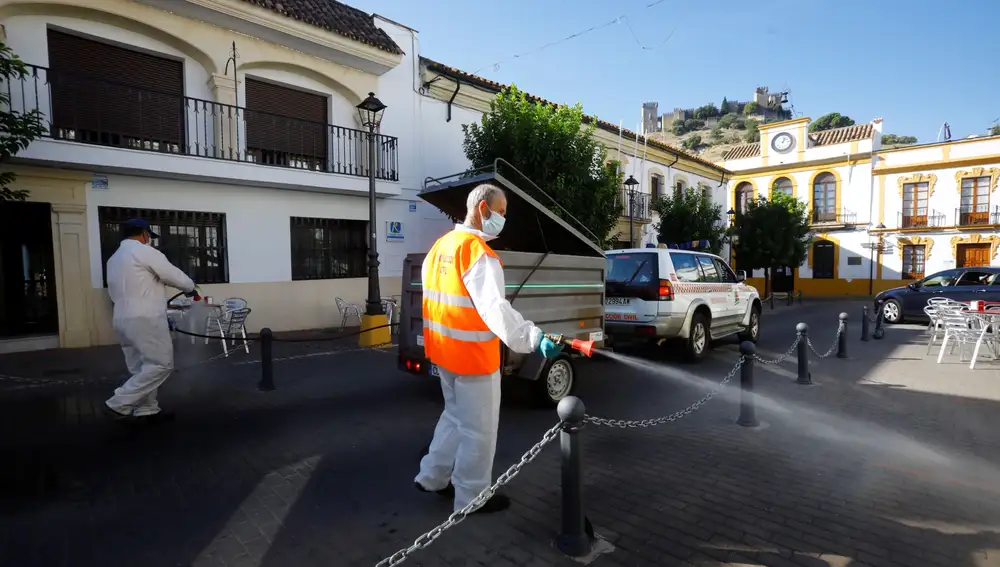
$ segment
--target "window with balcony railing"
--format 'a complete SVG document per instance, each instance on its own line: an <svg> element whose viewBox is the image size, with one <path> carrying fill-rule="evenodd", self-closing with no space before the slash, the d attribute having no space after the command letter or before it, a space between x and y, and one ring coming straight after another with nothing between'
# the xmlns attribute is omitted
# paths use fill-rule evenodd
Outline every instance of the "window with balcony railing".
<svg viewBox="0 0 1000 567"><path fill-rule="evenodd" d="M814 179L813 196L813 222L837 222L838 216L836 201L837 184L836 177L830 173L821 173Z"/></svg>
<svg viewBox="0 0 1000 567"><path fill-rule="evenodd" d="M961 184L961 199L957 222L958 226L983 225L991 223L989 196L991 179L988 175L979 177L963 178Z"/></svg>
<svg viewBox="0 0 1000 567"><path fill-rule="evenodd" d="M924 227L928 226L928 208L929 186L927 182L922 182L918 183L904 183L903 190L902 221L901 228L911 228Z"/></svg>

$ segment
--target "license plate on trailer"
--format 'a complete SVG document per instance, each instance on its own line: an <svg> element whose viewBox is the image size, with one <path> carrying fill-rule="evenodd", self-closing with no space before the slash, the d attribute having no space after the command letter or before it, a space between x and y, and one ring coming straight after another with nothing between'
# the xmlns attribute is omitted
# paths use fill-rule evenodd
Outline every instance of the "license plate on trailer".
<svg viewBox="0 0 1000 567"><path fill-rule="evenodd" d="M431 364L433 365L430 365L430 374L431 376L440 377L440 373L439 368L435 365Z"/></svg>
<svg viewBox="0 0 1000 567"><path fill-rule="evenodd" d="M631 298L623 297L606 297L605 304L608 305L629 305Z"/></svg>

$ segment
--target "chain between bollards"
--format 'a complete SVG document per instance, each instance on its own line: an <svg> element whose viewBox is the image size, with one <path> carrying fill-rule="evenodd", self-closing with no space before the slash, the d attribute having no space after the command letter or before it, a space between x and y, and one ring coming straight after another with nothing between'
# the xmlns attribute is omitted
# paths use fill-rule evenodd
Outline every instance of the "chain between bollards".
<svg viewBox="0 0 1000 567"><path fill-rule="evenodd" d="M759 423L756 417L755 410L755 403L753 391L753 372L756 350L755 344L749 341L745 341L740 344L740 351L743 361L740 371L741 400L740 405L740 414L736 424L746 427L757 427Z"/></svg>
<svg viewBox="0 0 1000 567"><path fill-rule="evenodd" d="M261 379L258 385L258 389L262 391L271 391L275 389L273 378L273 355L272 351L273 343L273 334L270 328L265 327L260 331L261 354Z"/></svg>
<svg viewBox="0 0 1000 567"><path fill-rule="evenodd" d="M562 519L561 528L556 540L556 547L569 557L583 557L592 551L593 539L587 532L583 501L582 461L579 433L584 426L586 414L583 402L575 396L567 396L557 405L557 412L561 422L560 442L561 462Z"/></svg>
<svg viewBox="0 0 1000 567"><path fill-rule="evenodd" d="M791 306L793 305L794 295L790 290L786 295L787 306Z"/></svg>
<svg viewBox="0 0 1000 567"><path fill-rule="evenodd" d="M796 383L803 385L812 385L811 374L809 370L808 353L808 324L801 322L795 327L799 338L797 348L797 376Z"/></svg>
<svg viewBox="0 0 1000 567"><path fill-rule="evenodd" d="M847 325L849 317L845 311L839 314L839 322L840 331L838 335L837 358L848 358L847 345Z"/></svg>
<svg viewBox="0 0 1000 567"><path fill-rule="evenodd" d="M861 331L861 335L860 340L864 342L869 342L869 327L870 323L869 316L868 306L863 306L862 312Z"/></svg>

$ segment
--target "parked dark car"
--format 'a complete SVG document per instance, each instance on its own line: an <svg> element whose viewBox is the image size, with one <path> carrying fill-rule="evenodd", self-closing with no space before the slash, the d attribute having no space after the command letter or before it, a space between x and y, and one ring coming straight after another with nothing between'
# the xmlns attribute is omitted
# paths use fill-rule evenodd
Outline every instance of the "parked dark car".
<svg viewBox="0 0 1000 567"><path fill-rule="evenodd" d="M992 267L973 267L952 269L941 271L903 286L883 291L875 296L876 309L881 302L884 320L890 323L900 323L905 319L928 320L923 310L930 298L945 298L965 302L976 300L1000 302L1000 268Z"/></svg>

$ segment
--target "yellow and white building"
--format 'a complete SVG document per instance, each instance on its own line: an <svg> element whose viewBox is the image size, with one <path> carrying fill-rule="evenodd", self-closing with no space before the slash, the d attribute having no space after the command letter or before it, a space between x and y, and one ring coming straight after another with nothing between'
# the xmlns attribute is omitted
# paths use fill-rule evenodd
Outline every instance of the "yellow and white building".
<svg viewBox="0 0 1000 567"><path fill-rule="evenodd" d="M808 296L868 295L950 267L998 265L997 253L1000 242L1000 197L996 193L1000 172L1000 135L886 149L881 149L882 120L809 134L809 117L761 125L761 142L737 146L725 154L721 166L733 172L727 188L727 206L739 216L746 198L783 191L806 202L810 214L812 242L803 264L778 270L774 277L774 291L801 291ZM751 281L763 290L763 270L755 270ZM737 270L739 253L732 253Z"/></svg>

